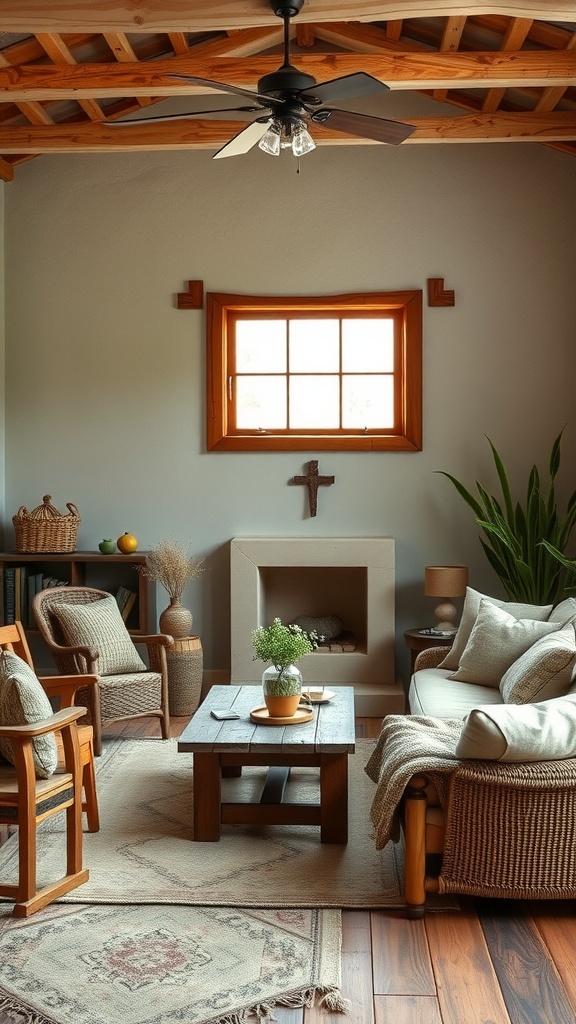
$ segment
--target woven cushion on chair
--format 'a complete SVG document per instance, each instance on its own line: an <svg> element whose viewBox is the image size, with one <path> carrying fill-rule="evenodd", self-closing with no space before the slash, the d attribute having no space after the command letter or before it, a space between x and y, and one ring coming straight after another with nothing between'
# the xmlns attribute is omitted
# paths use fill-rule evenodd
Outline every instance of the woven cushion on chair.
<svg viewBox="0 0 576 1024"><path fill-rule="evenodd" d="M6 650L2 655L3 669L0 673L0 725L15 725L32 724L50 717L54 712L45 691L32 669L18 655ZM32 743L32 750L36 773L39 778L49 778L54 772L58 763L57 746L53 733L35 738ZM1 740L0 751L9 763L14 764L13 744L8 740Z"/></svg>
<svg viewBox="0 0 576 1024"><path fill-rule="evenodd" d="M113 596L85 604L68 605L59 603L54 609L54 614L61 624L66 640L70 645L91 647L98 651L99 656L96 668L98 674L104 676L117 673L146 671L146 666L140 657L129 634Z"/></svg>
<svg viewBox="0 0 576 1024"><path fill-rule="evenodd" d="M162 678L159 673L146 671L139 673L126 673L118 676L112 675L103 678L100 690L100 703L102 721L113 720L137 713L143 714L149 711L156 711L162 704Z"/></svg>

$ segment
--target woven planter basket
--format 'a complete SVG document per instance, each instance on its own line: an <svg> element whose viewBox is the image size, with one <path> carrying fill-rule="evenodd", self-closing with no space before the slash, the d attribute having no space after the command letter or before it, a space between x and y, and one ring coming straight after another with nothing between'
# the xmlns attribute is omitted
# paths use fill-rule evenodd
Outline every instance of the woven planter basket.
<svg viewBox="0 0 576 1024"><path fill-rule="evenodd" d="M64 553L76 551L78 526L81 520L77 507L71 503L67 503L68 513L63 516L51 503L51 495L44 495L42 504L29 513L23 505L12 519L15 532L15 548L18 553Z"/></svg>
<svg viewBox="0 0 576 1024"><path fill-rule="evenodd" d="M172 716L192 716L200 703L203 674L203 652L199 635L175 639L173 646L166 649L168 680L169 712Z"/></svg>

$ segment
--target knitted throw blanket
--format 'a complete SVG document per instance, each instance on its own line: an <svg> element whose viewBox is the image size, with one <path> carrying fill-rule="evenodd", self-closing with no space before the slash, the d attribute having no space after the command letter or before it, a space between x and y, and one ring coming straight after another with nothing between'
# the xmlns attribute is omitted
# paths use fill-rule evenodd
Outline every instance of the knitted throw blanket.
<svg viewBox="0 0 576 1024"><path fill-rule="evenodd" d="M421 772L428 774L451 772L461 764L467 763L456 758L455 750L462 727L462 720L445 720L424 716L389 715L385 718L380 736L364 770L377 787L371 808L371 819L374 829L376 848L381 850L391 838L396 842L399 837L399 804L410 778Z"/></svg>

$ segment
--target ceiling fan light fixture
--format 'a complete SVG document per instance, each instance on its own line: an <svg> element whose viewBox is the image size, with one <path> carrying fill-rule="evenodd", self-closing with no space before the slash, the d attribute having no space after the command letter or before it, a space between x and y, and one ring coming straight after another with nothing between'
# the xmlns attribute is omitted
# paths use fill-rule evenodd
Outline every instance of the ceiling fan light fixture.
<svg viewBox="0 0 576 1024"><path fill-rule="evenodd" d="M281 127L277 121L273 121L258 143L259 148L264 152L270 155L279 156L281 145Z"/></svg>
<svg viewBox="0 0 576 1024"><path fill-rule="evenodd" d="M293 133L292 142L292 148L293 154L297 157L303 156L316 148L316 146L304 123L300 122L296 127Z"/></svg>

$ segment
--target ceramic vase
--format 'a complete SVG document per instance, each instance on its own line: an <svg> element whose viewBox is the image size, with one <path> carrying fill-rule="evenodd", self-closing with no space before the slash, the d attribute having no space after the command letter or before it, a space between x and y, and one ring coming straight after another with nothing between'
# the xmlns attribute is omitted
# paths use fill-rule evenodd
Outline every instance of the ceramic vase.
<svg viewBox="0 0 576 1024"><path fill-rule="evenodd" d="M300 670L294 665L285 666L280 670L273 665L265 669L262 676L262 685L265 704L271 718L291 717L295 714L301 699L303 680Z"/></svg>
<svg viewBox="0 0 576 1024"><path fill-rule="evenodd" d="M166 634L170 635L176 639L190 636L191 632L193 617L189 609L182 605L179 597L171 597L170 604L159 616L159 622L160 632Z"/></svg>

